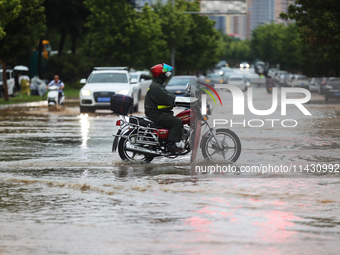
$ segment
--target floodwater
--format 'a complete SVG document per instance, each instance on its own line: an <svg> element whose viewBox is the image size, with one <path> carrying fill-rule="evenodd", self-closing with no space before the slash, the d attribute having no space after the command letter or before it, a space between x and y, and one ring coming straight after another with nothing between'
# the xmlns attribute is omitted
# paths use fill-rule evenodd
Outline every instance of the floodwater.
<svg viewBox="0 0 340 255"><path fill-rule="evenodd" d="M48 112L46 106L15 107L0 109L0 254L253 254L340 254L340 181L338 173L308 173L304 172L267 174L257 173L204 174L190 175L190 155L175 159L157 158L148 165L138 165L122 163L117 153L111 153L113 134L117 132L115 124L117 117L105 111L88 115L80 115L78 104L68 104L63 112ZM293 164L307 166L311 164L324 163L333 166L340 163L339 147L340 139L339 125L340 105L336 102L329 104L316 100L305 106L313 115L308 117L291 106L286 117L281 115L279 110L269 117L275 119L295 119L299 124L293 128L287 128L280 125L255 128L239 125L230 128L238 134L242 143L242 154L235 164L237 168L261 164L284 165ZM233 117L229 93L220 91L226 102L223 107L215 106L215 116L238 122L268 118L251 115ZM271 96L262 88L254 89L254 107L269 109Z"/></svg>

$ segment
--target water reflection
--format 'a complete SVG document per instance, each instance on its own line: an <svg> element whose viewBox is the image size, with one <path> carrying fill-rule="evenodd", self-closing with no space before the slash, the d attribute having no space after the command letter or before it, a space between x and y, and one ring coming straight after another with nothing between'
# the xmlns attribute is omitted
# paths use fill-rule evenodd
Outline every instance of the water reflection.
<svg viewBox="0 0 340 255"><path fill-rule="evenodd" d="M340 237L340 212L339 181L333 174L331 179L318 179L315 174L302 179L286 178L242 178L243 174L234 178L211 178L207 175L190 176L190 155L174 159L156 158L148 165L122 163L118 154L111 152L113 138L112 134L117 132L115 116L101 114L79 115L79 107L72 111L49 113L46 108L40 112L36 109L23 112L8 110L0 112L0 254L47 253L86 254L95 249L97 254L318 254L340 254L338 242ZM240 136L244 150L237 165L287 162L297 164L326 161L339 164L339 106L308 105L313 113L313 119L307 121L304 117L294 115L299 121L299 128L286 130L282 128L266 129L235 128Z"/></svg>
<svg viewBox="0 0 340 255"><path fill-rule="evenodd" d="M89 131L90 125L89 118L88 114L82 114L79 116L80 120L81 128L82 142L81 147L85 149L87 148L87 141L89 138L88 133L89 135Z"/></svg>

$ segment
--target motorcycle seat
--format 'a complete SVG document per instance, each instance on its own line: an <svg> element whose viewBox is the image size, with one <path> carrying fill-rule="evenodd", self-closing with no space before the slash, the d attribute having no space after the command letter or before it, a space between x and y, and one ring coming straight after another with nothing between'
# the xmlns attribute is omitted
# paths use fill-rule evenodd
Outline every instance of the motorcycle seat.
<svg viewBox="0 0 340 255"><path fill-rule="evenodd" d="M138 124L145 127L155 128L157 129L162 128L162 126L152 121L145 117L143 117L131 116L129 122L130 123L134 124Z"/></svg>

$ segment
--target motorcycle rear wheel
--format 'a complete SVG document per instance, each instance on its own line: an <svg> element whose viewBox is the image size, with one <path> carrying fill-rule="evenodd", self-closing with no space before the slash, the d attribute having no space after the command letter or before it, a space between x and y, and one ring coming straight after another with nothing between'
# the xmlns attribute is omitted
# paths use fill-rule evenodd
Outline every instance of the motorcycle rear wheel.
<svg viewBox="0 0 340 255"><path fill-rule="evenodd" d="M222 145L224 149L219 149L215 139L212 134L205 136L202 140L202 151L203 157L207 160L213 160L217 162L223 161L232 162L232 163L236 162L240 155L241 151L241 144L240 140L236 134L232 131L228 129L222 129L216 129L216 135L219 141Z"/></svg>
<svg viewBox="0 0 340 255"><path fill-rule="evenodd" d="M149 163L153 160L154 156L152 155L139 153L131 151L126 151L126 144L130 143L130 141L126 138L121 138L118 145L118 150L120 158L124 161L128 161L138 163L138 162L145 163ZM132 131L128 131L125 135L129 135L131 134L130 138L133 142L136 138L136 134L137 135L135 130L130 130Z"/></svg>

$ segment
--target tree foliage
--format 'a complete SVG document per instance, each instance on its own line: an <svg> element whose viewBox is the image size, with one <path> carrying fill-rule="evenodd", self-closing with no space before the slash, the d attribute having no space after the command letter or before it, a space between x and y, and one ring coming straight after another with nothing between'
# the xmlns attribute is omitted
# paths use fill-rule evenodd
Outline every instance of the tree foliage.
<svg viewBox="0 0 340 255"><path fill-rule="evenodd" d="M281 63L285 53L284 53L283 49L286 35L286 27L282 24L277 24L271 23L273 24L267 24L259 27L252 31L252 38L251 45L253 52L256 56L264 61L267 61L271 63Z"/></svg>
<svg viewBox="0 0 340 255"><path fill-rule="evenodd" d="M338 1L334 0L296 0L295 3L289 6L287 14L281 13L280 16L285 19L291 19L295 20L297 25L299 28L299 32L306 43L313 46L320 46L325 49L326 57L339 60L340 56L340 6Z"/></svg>
<svg viewBox="0 0 340 255"><path fill-rule="evenodd" d="M245 40L235 39L227 35L223 35L223 49L222 58L220 59L225 59L228 61L229 65L233 66L242 61L253 61L254 59L252 55L251 47L251 43L250 40Z"/></svg>
<svg viewBox="0 0 340 255"><path fill-rule="evenodd" d="M66 42L67 36L69 36L71 40L71 50L74 55L76 52L77 45L77 40L82 39L85 32L84 25L89 14L89 11L84 4L84 0L45 0L44 4L46 16L46 24L48 28L47 35L51 38L53 34L57 34L59 40L58 45L58 54L62 55L64 51L64 47Z"/></svg>
<svg viewBox="0 0 340 255"><path fill-rule="evenodd" d="M5 29L6 34L0 41L0 59L5 60L9 60L27 52L27 50L30 50L36 46L39 38L43 35L45 28L45 20L44 9L42 5L43 0L20 0L19 5L20 11L17 17L10 21L7 25Z"/></svg>
<svg viewBox="0 0 340 255"><path fill-rule="evenodd" d="M5 74L6 61L13 59L22 54L23 54L37 45L39 39L45 31L45 20L44 9L42 5L43 0L26 0L14 1L10 0L7 7L5 3L5 11L11 11L5 15L9 18L4 30L5 34L0 41L0 58L2 61L3 67L3 71ZM6 77L4 75L4 90L5 100L8 100ZM14 3L18 6L13 7Z"/></svg>
<svg viewBox="0 0 340 255"><path fill-rule="evenodd" d="M6 34L5 29L6 31L6 25L14 19L17 18L21 9L21 5L19 5L20 1L18 0L9 0L5 1L0 1L0 41Z"/></svg>
<svg viewBox="0 0 340 255"><path fill-rule="evenodd" d="M296 24L291 24L287 26L280 24L273 24L264 25L257 28L253 31L251 43L251 48L254 56L256 56L262 60L269 63L273 66L280 63L280 68L286 70L294 72L300 71L312 75L324 75L331 72L334 68L336 66L335 61L332 61L325 57L325 49L317 46L304 44L298 27Z"/></svg>
<svg viewBox="0 0 340 255"><path fill-rule="evenodd" d="M89 9L91 13L88 19L87 26L89 31L88 36L89 47L88 48L89 55L94 59L95 64L104 65L122 66L123 65L140 67L141 63L149 57L152 59L156 58L160 51L164 50L164 43L161 39L160 21L155 17L150 8L144 7L140 18L134 9L123 0L113 2L109 0L86 0L85 4Z"/></svg>
<svg viewBox="0 0 340 255"><path fill-rule="evenodd" d="M125 0L120 0L113 2L109 0L86 0L85 4L91 13L86 24L89 31L87 39L87 51L96 64L105 65L124 65L137 68L149 68L153 65L162 62L170 63L170 57L171 48L175 46L176 52L176 71L183 72L203 70L216 63L220 52L220 34L213 28L214 22L205 17L184 13L189 10L198 10L199 6L198 2L191 3L183 0L178 0L174 6L171 2L164 4L159 2L152 7L145 5L141 12L137 12L128 5Z"/></svg>
<svg viewBox="0 0 340 255"><path fill-rule="evenodd" d="M221 35L214 27L214 21L208 19L208 17L195 14L187 14L188 29L183 41L176 48L176 68L183 73L187 73L197 71L203 72L217 63L222 51L222 40ZM184 1L179 3L180 11L179 16L182 16L184 11L199 11L199 6L197 1L192 3Z"/></svg>

